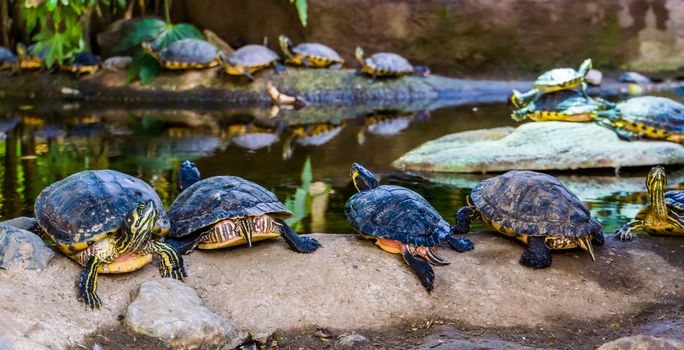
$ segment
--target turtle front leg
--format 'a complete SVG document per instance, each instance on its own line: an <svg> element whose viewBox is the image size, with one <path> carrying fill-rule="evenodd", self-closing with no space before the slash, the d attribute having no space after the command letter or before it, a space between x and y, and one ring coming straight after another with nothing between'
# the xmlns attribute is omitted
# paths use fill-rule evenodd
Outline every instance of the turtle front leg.
<svg viewBox="0 0 684 350"><path fill-rule="evenodd" d="M530 236L528 239L528 250L521 255L520 263L525 266L537 269L546 268L551 266L552 260L549 250L545 243L545 237L534 237Z"/></svg>
<svg viewBox="0 0 684 350"><path fill-rule="evenodd" d="M429 263L417 258L412 254L408 245L402 243L402 254L405 261L409 266L414 273L415 273L424 287L429 293L433 290L434 280L435 275L433 270Z"/></svg>
<svg viewBox="0 0 684 350"><path fill-rule="evenodd" d="M311 237L302 236L293 231L286 222L280 219L273 218L273 221L277 229L288 245L291 249L299 253L310 253L318 249L321 245L317 240Z"/></svg>
<svg viewBox="0 0 684 350"><path fill-rule="evenodd" d="M621 241L630 240L634 239L636 236L636 232L643 229L645 226L645 222L642 220L633 220L620 228L615 234L615 238L621 240Z"/></svg>
<svg viewBox="0 0 684 350"><path fill-rule="evenodd" d="M640 135L630 131L621 128L617 128L613 131L615 131L618 137L622 140L629 141L633 141L637 140L641 138Z"/></svg>
<svg viewBox="0 0 684 350"><path fill-rule="evenodd" d="M102 305L100 298L96 294L97 285L98 269L102 262L102 261L97 255L91 255L85 263L80 277L79 288L79 300L84 302L86 306L92 309L96 308L100 309Z"/></svg>
<svg viewBox="0 0 684 350"><path fill-rule="evenodd" d="M581 85L581 89L582 95L586 98L590 98L588 94L588 84L584 81L582 81Z"/></svg>
<svg viewBox="0 0 684 350"><path fill-rule="evenodd" d="M159 268L160 274L163 278L171 278L183 281L182 280L187 276L184 266L182 255L174 249L169 244L154 240L150 240L145 250L152 253L157 254L160 258L160 264Z"/></svg>

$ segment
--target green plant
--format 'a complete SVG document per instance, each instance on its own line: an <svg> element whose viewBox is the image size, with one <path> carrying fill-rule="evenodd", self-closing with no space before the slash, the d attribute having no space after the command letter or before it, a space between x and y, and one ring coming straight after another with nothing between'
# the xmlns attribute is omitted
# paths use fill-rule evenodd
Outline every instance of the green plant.
<svg viewBox="0 0 684 350"><path fill-rule="evenodd" d="M300 229L301 221L308 216L310 212L309 203L309 189L311 185L313 177L310 158L308 156L301 173L301 185L296 190L294 196L288 196L285 201L284 205L289 211L293 212L293 216L285 220L287 224L293 228L296 231Z"/></svg>
<svg viewBox="0 0 684 350"><path fill-rule="evenodd" d="M308 9L307 0L290 0L290 3L295 5L293 6L295 6L302 26L306 27L307 25L307 11Z"/></svg>
<svg viewBox="0 0 684 350"><path fill-rule="evenodd" d="M87 41L84 37L84 25L87 21L92 10L100 3L114 8L118 6L122 8L126 6L126 0L22 0L21 18L25 21L27 33L32 33L37 27L38 31L31 38L37 43L34 52L46 50L45 61L48 68L63 62L82 50L87 49Z"/></svg>
<svg viewBox="0 0 684 350"><path fill-rule="evenodd" d="M165 0L165 21L159 19L149 18L140 20L131 28L122 42L117 46L116 50L123 51L136 48L134 53L132 62L128 72L128 82L132 81L138 77L142 84L147 84L153 81L159 73L161 69L159 62L152 57L144 53L140 45L144 42L152 42L152 46L160 50L164 49L174 42L178 40L189 38L204 40L202 33L194 26L186 23L172 24L170 18L170 14L171 0Z"/></svg>

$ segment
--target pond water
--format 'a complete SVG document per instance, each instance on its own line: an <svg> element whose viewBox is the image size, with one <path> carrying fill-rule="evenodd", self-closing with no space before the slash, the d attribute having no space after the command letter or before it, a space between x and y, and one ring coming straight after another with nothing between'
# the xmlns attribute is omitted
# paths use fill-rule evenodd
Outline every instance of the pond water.
<svg viewBox="0 0 684 350"><path fill-rule="evenodd" d="M295 196L304 164L310 159L313 182L308 191L311 195L297 209L303 217L296 229L302 232L353 233L344 216L344 203L355 191L348 176L351 162L358 162L376 173L384 184L397 184L412 188L423 195L452 223L454 210L464 205L464 198L478 181L491 175L425 175L430 179L392 169L391 162L422 143L458 131L513 125L506 105L492 105L451 107L432 111L396 112L361 112L341 109L288 111L274 118L268 118L269 110L226 111L150 109L132 111L106 107L52 106L42 107L23 105L8 107L0 121L0 151L1 165L0 220L23 215L33 216L33 201L43 188L53 182L80 170L109 168L137 176L151 183L168 206L177 194L175 182L177 168L184 159L194 160L204 176L237 175L256 182L275 192L282 201ZM644 177L648 168L623 170L618 178L612 170L554 173L584 200L605 226L605 231L612 231L632 217L645 201ZM285 123L298 112L326 122L295 125ZM670 168L670 184L684 182L684 173Z"/></svg>

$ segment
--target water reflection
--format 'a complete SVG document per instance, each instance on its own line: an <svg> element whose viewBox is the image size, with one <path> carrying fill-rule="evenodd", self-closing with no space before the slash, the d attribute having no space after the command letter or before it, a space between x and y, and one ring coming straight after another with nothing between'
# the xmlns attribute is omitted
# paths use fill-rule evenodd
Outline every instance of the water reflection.
<svg viewBox="0 0 684 350"><path fill-rule="evenodd" d="M90 106L0 106L0 155L3 165L0 169L0 217L7 218L33 214L33 200L44 187L75 172L87 169L111 168L139 177L150 183L167 206L177 196L176 169L184 159L192 159L209 176L229 174L243 177L259 183L276 193L281 200L297 199L297 189L308 183L304 195L307 216L300 221L299 229L306 232L329 232L352 233L344 217L344 203L355 192L349 181L349 165L357 161L382 176L382 182L407 186L423 194L449 221L453 221L453 211L464 204L464 198L478 181L489 176L420 174L426 178L400 173L390 167L392 161L422 143L450 133L474 129L513 125L505 105L484 105L477 108L457 107L429 111L419 108L406 112L388 108L371 111L361 105L351 109L334 108L318 109L309 108L299 111L201 109L190 110L156 109L125 110ZM645 201L643 182L647 169L637 169L618 178L610 171L555 174L589 204L595 214L612 230L633 216ZM684 183L684 173L669 170L671 184ZM303 181L302 171L308 158L312 167L310 179Z"/></svg>

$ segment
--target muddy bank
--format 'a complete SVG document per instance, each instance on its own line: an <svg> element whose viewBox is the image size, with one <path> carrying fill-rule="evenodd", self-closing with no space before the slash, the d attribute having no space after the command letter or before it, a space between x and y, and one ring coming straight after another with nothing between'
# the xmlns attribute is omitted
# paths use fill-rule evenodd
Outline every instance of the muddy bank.
<svg viewBox="0 0 684 350"><path fill-rule="evenodd" d="M198 293L205 306L262 342L278 329L288 330L325 328L337 333L359 331L383 333L390 329L439 320L468 329L500 333L502 338L511 330L544 328L567 342L582 334L596 334L597 338L586 338L593 344L599 344L618 333L622 335L631 319L648 310L677 310L684 284L684 242L675 238L640 239L632 243L620 243L608 238L606 246L597 248L597 262L592 263L587 253L576 251L554 253L552 268L541 271L530 270L517 264L524 247L516 242L492 234L469 234L477 247L470 253L458 254L445 247L440 252L452 265L436 268L435 291L427 294L399 256L384 253L370 243L349 235L317 235L323 247L312 255L293 254L281 240L258 244L254 247L222 251L193 253L185 259L189 275L186 283ZM149 266L135 273L117 276L104 276L99 279L98 291L105 308L96 312L85 312L77 301L75 284L81 268L64 257L56 256L44 271L0 271L0 324L0 337L20 348L78 346L88 334L117 326L130 301L130 294L145 280L158 277L157 266ZM541 341L517 339L524 344L543 345ZM604 325L610 325L617 331L609 331Z"/></svg>
<svg viewBox="0 0 684 350"><path fill-rule="evenodd" d="M101 71L90 76L77 79L65 73L26 73L13 76L8 73L0 73L0 97L7 99L24 99L40 101L81 101L138 104L162 103L174 105L200 103L216 107L235 106L265 107L272 103L266 91L267 82L272 82L282 93L304 97L311 105L357 106L362 105L380 109L431 109L454 105L480 103L505 102L512 89L525 90L532 87L532 83L523 81L464 80L434 75L426 77L409 76L398 79L379 79L375 81L352 70L323 70L288 68L287 72L279 75L271 70L259 73L253 83L243 77L232 77L215 68L206 70L179 72L163 72L152 84L126 83L126 71ZM592 94L607 96L626 94L634 90L629 84L617 83L606 83L599 89L593 89ZM654 84L641 87L641 91L650 92L680 89L684 82Z"/></svg>

